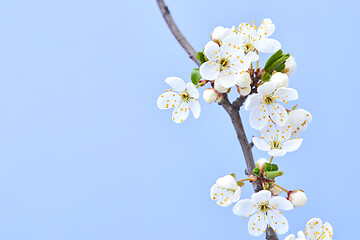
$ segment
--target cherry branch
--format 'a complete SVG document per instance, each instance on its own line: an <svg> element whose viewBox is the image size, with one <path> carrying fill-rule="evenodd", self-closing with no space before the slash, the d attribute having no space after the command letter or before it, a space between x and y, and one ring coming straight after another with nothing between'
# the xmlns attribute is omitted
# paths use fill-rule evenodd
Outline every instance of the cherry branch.
<svg viewBox="0 0 360 240"><path fill-rule="evenodd" d="M223 94L223 100L219 103L225 110L229 115L236 132L238 140L241 146L247 167L245 173L250 175L255 167L255 164L252 152L252 148L253 144L248 142L241 119L239 112L240 107L241 107L246 99L246 97L241 96L232 103L231 104L229 100L227 94ZM163 0L157 0L158 5L163 16L168 26L175 37L180 44L188 54L191 59L200 67L200 62L197 58L197 53L194 49L186 39L184 35L179 30L172 17L168 8ZM276 234L272 228L268 227L266 231L266 240L279 240ZM256 193L262 189L262 185L260 181L255 181L257 182L253 182L253 187Z"/></svg>

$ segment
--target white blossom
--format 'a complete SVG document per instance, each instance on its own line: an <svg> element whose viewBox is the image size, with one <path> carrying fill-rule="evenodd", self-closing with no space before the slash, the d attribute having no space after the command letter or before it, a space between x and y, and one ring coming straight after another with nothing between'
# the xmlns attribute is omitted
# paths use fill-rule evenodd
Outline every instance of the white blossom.
<svg viewBox="0 0 360 240"><path fill-rule="evenodd" d="M242 48L244 52L251 58L251 61L256 61L260 58L256 52L256 50L260 52L267 53L273 53L277 51L281 48L281 44L276 40L269 38L275 30L275 26L270 19L264 19L259 27L256 27L255 24L251 25L247 23L241 23L238 28L235 28L235 30L239 35L243 37L243 43Z"/></svg>
<svg viewBox="0 0 360 240"><path fill-rule="evenodd" d="M249 58L245 56L241 48L242 41L240 37L235 34L228 36L223 40L221 47L213 41L207 43L204 49L204 54L210 60L200 65L200 73L202 77L207 80L213 80L224 88L229 88L235 85L237 81L236 78L236 74L241 73L248 69L250 66L251 62Z"/></svg>
<svg viewBox="0 0 360 240"><path fill-rule="evenodd" d="M263 151L267 151L269 155L274 156L283 156L288 152L292 152L297 150L301 146L303 139L294 139L290 138L292 130L290 124L283 126L279 126L275 124L271 121L260 131L261 134L261 138L253 137L253 143L258 149Z"/></svg>
<svg viewBox="0 0 360 240"><path fill-rule="evenodd" d="M311 123L312 119L312 115L307 111L303 109L295 109L291 111L290 111L288 115L288 120L292 128L292 137L296 137L300 135L299 134L307 129L309 123Z"/></svg>
<svg viewBox="0 0 360 240"><path fill-rule="evenodd" d="M215 90L216 89L210 88L206 88L208 89L205 89L203 93L203 97L206 102L210 104L211 103L216 102L214 101L219 102L222 100L222 94Z"/></svg>
<svg viewBox="0 0 360 240"><path fill-rule="evenodd" d="M234 34L233 30L221 26L217 26L213 31L211 35L211 39L215 42L219 44L222 44L222 41L228 36L232 34Z"/></svg>
<svg viewBox="0 0 360 240"><path fill-rule="evenodd" d="M285 74L280 72L277 72L271 76L270 81L271 82L275 83L276 84L276 88L284 87L288 87L289 83L289 79L288 75Z"/></svg>
<svg viewBox="0 0 360 240"><path fill-rule="evenodd" d="M271 192L267 190L262 190L257 193L254 193L250 199L244 199L237 202L233 209L233 213L239 216L247 217L251 217L248 223L248 230L251 235L255 236L259 236L265 232L268 225L270 225L276 233L283 234L288 231L288 222L286 218L282 214L281 210L289 210L293 209L293 205L286 198L279 196L271 197Z"/></svg>
<svg viewBox="0 0 360 240"><path fill-rule="evenodd" d="M161 109L165 109L174 108L172 116L172 120L177 123L182 123L188 116L190 108L196 120L199 117L201 112L201 107L197 99L199 98L199 93L197 89L194 84L190 82L186 84L183 80L177 77L169 77L165 79L166 83L170 85L173 89L167 90L162 94L159 97L157 101L157 106Z"/></svg>
<svg viewBox="0 0 360 240"><path fill-rule="evenodd" d="M295 59L291 56L286 60L285 64L285 68L282 72L287 74L289 77L296 69L296 64Z"/></svg>
<svg viewBox="0 0 360 240"><path fill-rule="evenodd" d="M251 85L252 81L249 73L247 72L243 72L245 73L238 74L236 75L237 81L236 86L237 84L237 89L240 95L241 94L242 96L246 96L251 93Z"/></svg>
<svg viewBox="0 0 360 240"><path fill-rule="evenodd" d="M210 191L210 197L215 201L216 201L217 205L224 207L228 207L231 203L236 202L240 199L241 193L241 187L237 185L237 183L235 179L232 175L227 175L218 179L216 182L212 187Z"/></svg>
<svg viewBox="0 0 360 240"><path fill-rule="evenodd" d="M276 90L276 84L271 82L267 82L258 87L258 93L250 95L247 100L245 104L245 109L251 111L250 116L250 126L258 130L262 129L268 122L273 121L279 126L283 126L287 123L288 115L286 109L278 103L282 102L288 105L288 101L295 100L298 98L298 94L296 90L291 88L286 88L282 87Z"/></svg>
<svg viewBox="0 0 360 240"><path fill-rule="evenodd" d="M289 192L288 197L289 201L295 206L293 207L301 207L305 205L307 201L307 197L305 193L301 190L297 190Z"/></svg>
<svg viewBox="0 0 360 240"><path fill-rule="evenodd" d="M333 229L330 223L326 222L327 223L323 224L321 219L317 218L312 218L314 219L309 220L306 226L305 230L305 234L301 231L299 231L296 238L294 234L292 234L286 237L285 240L332 240L333 233Z"/></svg>

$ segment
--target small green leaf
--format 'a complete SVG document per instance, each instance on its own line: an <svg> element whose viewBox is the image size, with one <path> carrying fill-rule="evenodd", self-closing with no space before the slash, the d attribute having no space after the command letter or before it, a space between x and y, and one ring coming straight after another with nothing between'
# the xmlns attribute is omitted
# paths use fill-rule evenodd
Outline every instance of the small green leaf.
<svg viewBox="0 0 360 240"><path fill-rule="evenodd" d="M277 71L277 70L282 68L282 70L277 72L280 72L284 69L285 65L284 65L286 60L291 56L288 54L286 54L282 56L265 69L265 71L271 73L275 70ZM283 68L282 66L283 64Z"/></svg>
<svg viewBox="0 0 360 240"><path fill-rule="evenodd" d="M265 70L261 78L262 82L268 82L270 80L271 76L272 75L267 72Z"/></svg>
<svg viewBox="0 0 360 240"><path fill-rule="evenodd" d="M265 174L266 178L271 179L273 179L284 174L283 173L282 171L266 171Z"/></svg>
<svg viewBox="0 0 360 240"><path fill-rule="evenodd" d="M258 168L254 168L253 171L254 174L259 176L260 174L260 169Z"/></svg>
<svg viewBox="0 0 360 240"><path fill-rule="evenodd" d="M234 173L229 174L235 179L236 179L236 177Z"/></svg>
<svg viewBox="0 0 360 240"><path fill-rule="evenodd" d="M275 164L271 164L271 171L278 171L278 166Z"/></svg>
<svg viewBox="0 0 360 240"><path fill-rule="evenodd" d="M244 182L240 181L237 181L237 185L240 187L244 186Z"/></svg>
<svg viewBox="0 0 360 240"><path fill-rule="evenodd" d="M271 56L267 61L265 65L264 69L266 69L277 60L283 55L283 54L282 50L279 50Z"/></svg>
<svg viewBox="0 0 360 240"><path fill-rule="evenodd" d="M194 68L191 73L191 80L194 85L198 85L199 82L201 78L200 71L199 73L199 68Z"/></svg>
<svg viewBox="0 0 360 240"><path fill-rule="evenodd" d="M197 58L200 62L202 64L207 61L208 61L206 57L203 52L197 52Z"/></svg>

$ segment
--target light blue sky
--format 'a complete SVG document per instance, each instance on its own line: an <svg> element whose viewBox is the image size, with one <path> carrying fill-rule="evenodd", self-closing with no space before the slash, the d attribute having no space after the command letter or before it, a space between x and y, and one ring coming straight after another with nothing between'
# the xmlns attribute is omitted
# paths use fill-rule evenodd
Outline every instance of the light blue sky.
<svg viewBox="0 0 360 240"><path fill-rule="evenodd" d="M77 0L47 1L1 1L0 6L0 81L0 238L8 240L53 240L188 239L265 239L250 237L247 232L247 221L232 214L231 208L219 208L209 197L209 189L218 177L234 172L241 178L245 167L244 160L229 118L223 109L215 104L208 105L201 98L202 114L197 121L191 116L181 125L171 122L171 111L159 111L156 106L156 99L167 86L163 80L169 76L177 76L189 80L191 70L195 66L170 33L154 1ZM209 39L210 32L218 25L230 26L254 19L258 24L265 17L271 18L277 27L273 37L281 41L284 52L290 52L296 59L298 67L290 79L290 86L298 90L300 97L297 103L312 113L313 121L306 132L300 150L275 160L286 174L277 181L286 188L303 188L310 199L305 207L285 213L290 223L290 233L304 228L308 218L319 217L333 225L335 233L334 239L354 239L358 225L357 189L358 181L356 173L360 166L358 152L359 92L359 52L358 1L213 1L182 1L168 0L168 5L179 27L197 50L201 49ZM249 137L258 133L247 124L248 113L242 110L245 127ZM250 197L252 190L250 186L244 186L242 198ZM266 153L254 150L255 158L265 157Z"/></svg>

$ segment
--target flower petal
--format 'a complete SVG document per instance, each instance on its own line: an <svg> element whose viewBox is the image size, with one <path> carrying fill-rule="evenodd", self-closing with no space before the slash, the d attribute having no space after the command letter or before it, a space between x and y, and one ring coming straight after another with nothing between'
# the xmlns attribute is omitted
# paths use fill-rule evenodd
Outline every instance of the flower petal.
<svg viewBox="0 0 360 240"><path fill-rule="evenodd" d="M250 219L248 223L248 230L250 235L255 236L259 236L263 234L266 230L267 226L267 219L264 213L262 212L257 212L257 213L253 215Z"/></svg>
<svg viewBox="0 0 360 240"><path fill-rule="evenodd" d="M263 38L255 43L255 47L259 52L268 53L273 53L281 49L281 45L280 42L274 39L267 38Z"/></svg>
<svg viewBox="0 0 360 240"><path fill-rule="evenodd" d="M180 78L176 77L169 77L165 79L165 82L169 85L176 91L180 93L184 91L186 87L186 85L184 81Z"/></svg>
<svg viewBox="0 0 360 240"><path fill-rule="evenodd" d="M323 226L323 232L326 237L323 239L328 239L330 240L332 238L333 234L333 229L330 223L326 222Z"/></svg>
<svg viewBox="0 0 360 240"><path fill-rule="evenodd" d="M177 123L180 123L184 121L188 116L190 108L188 103L184 101L182 102L181 102L180 106L175 108L172 115L172 120Z"/></svg>
<svg viewBox="0 0 360 240"><path fill-rule="evenodd" d="M277 157L284 156L286 154L286 150L282 149L270 149L272 150L268 151L268 154L272 156Z"/></svg>
<svg viewBox="0 0 360 240"><path fill-rule="evenodd" d="M239 200L241 196L241 187L237 186L237 187L231 200L232 202L236 202L239 201Z"/></svg>
<svg viewBox="0 0 360 240"><path fill-rule="evenodd" d="M195 119L198 119L200 115L201 111L201 107L199 101L196 99L191 99L190 102L190 108L192 112Z"/></svg>
<svg viewBox="0 0 360 240"><path fill-rule="evenodd" d="M220 54L220 48L218 44L212 41L210 41L205 45L204 49L204 53L207 58L212 61L216 61L219 58Z"/></svg>
<svg viewBox="0 0 360 240"><path fill-rule="evenodd" d="M271 192L267 190L262 190L258 192L253 194L252 195L251 199L256 203L259 204L263 202L268 201L271 199Z"/></svg>
<svg viewBox="0 0 360 240"><path fill-rule="evenodd" d="M288 200L285 198L281 196L275 196L270 199L269 204L275 206L276 209L285 210L290 210L294 208L292 203Z"/></svg>
<svg viewBox="0 0 360 240"><path fill-rule="evenodd" d="M272 23L271 19L267 18L268 19L264 19L259 27L258 32L261 37L265 38L270 37L275 30L275 24Z"/></svg>
<svg viewBox="0 0 360 240"><path fill-rule="evenodd" d="M250 95L247 99L245 103L245 110L251 110L255 108L260 108L260 104L262 103L263 97L259 94L254 94Z"/></svg>
<svg viewBox="0 0 360 240"><path fill-rule="evenodd" d="M318 218L314 218L310 220L309 220L307 224L306 223L305 234L309 239L318 239L322 231L322 220Z"/></svg>
<svg viewBox="0 0 360 240"><path fill-rule="evenodd" d="M276 88L276 84L271 82L265 82L265 83L258 87L258 93L262 95L270 94L274 92Z"/></svg>
<svg viewBox="0 0 360 240"><path fill-rule="evenodd" d="M271 210L267 212L268 221L270 226L272 227L275 232L279 234L283 234L287 232L289 228L288 222L286 218L282 215L281 211L273 210Z"/></svg>
<svg viewBox="0 0 360 240"><path fill-rule="evenodd" d="M171 91L167 92L166 92L160 95L157 101L157 106L161 109L165 109L172 108L179 105L181 101L181 97L178 93Z"/></svg>
<svg viewBox="0 0 360 240"><path fill-rule="evenodd" d="M248 56L250 58L251 62L255 62L259 60L259 58L258 54L252 51L251 51L245 56Z"/></svg>
<svg viewBox="0 0 360 240"><path fill-rule="evenodd" d="M284 240L295 240L296 238L294 234L290 234L292 235L288 235Z"/></svg>
<svg viewBox="0 0 360 240"><path fill-rule="evenodd" d="M263 128L267 123L269 119L268 114L268 110L267 106L261 105L261 108L257 109L253 109L250 114L249 119L250 126L257 130L259 130Z"/></svg>
<svg viewBox="0 0 360 240"><path fill-rule="evenodd" d="M285 151L290 152L292 152L298 150L298 149L301 145L303 141L303 139L293 139L288 141L287 141L283 143L282 142L282 147Z"/></svg>
<svg viewBox="0 0 360 240"><path fill-rule="evenodd" d="M223 39L223 41L221 47L220 46L221 56L219 57L227 57L231 58L244 55L244 53L242 49L242 45L244 44L244 40L243 39L240 35L236 34L231 34Z"/></svg>
<svg viewBox="0 0 360 240"><path fill-rule="evenodd" d="M190 96L191 97L197 99L199 98L199 92L196 87L192 82L188 82L190 83L187 83L187 90Z"/></svg>
<svg viewBox="0 0 360 240"><path fill-rule="evenodd" d="M260 150L265 151L270 151L270 149L271 149L269 144L267 143L262 139L255 137L253 137L253 142L256 147Z"/></svg>
<svg viewBox="0 0 360 240"><path fill-rule="evenodd" d="M233 208L233 212L235 215L247 217L253 214L257 210L256 206L257 206L255 202L251 199L243 199L239 201L238 201L234 207Z"/></svg>
<svg viewBox="0 0 360 240"><path fill-rule="evenodd" d="M287 88L281 87L274 92L274 97L275 95L276 99L281 101L285 103L288 101L295 100L299 99L298 98L298 94L296 90L291 88Z"/></svg>
<svg viewBox="0 0 360 240"><path fill-rule="evenodd" d="M235 85L237 81L236 74L231 72L231 71L226 70L222 70L220 74L216 81L218 81L218 85L219 84L225 88L229 88Z"/></svg>
<svg viewBox="0 0 360 240"><path fill-rule="evenodd" d="M226 176L219 178L216 182L219 186L224 187L230 189L236 189L237 187L237 183L235 179L232 175L226 175Z"/></svg>
<svg viewBox="0 0 360 240"><path fill-rule="evenodd" d="M271 105L269 105L269 114L271 118L276 124L280 126L284 126L286 124L288 117L288 115L286 109L281 105L275 102Z"/></svg>
<svg viewBox="0 0 360 240"><path fill-rule="evenodd" d="M212 80L216 79L219 75L220 71L219 65L216 63L212 61L208 61L204 63L200 66L200 73L201 77L207 80Z"/></svg>

